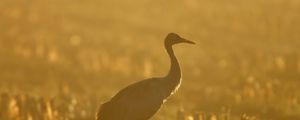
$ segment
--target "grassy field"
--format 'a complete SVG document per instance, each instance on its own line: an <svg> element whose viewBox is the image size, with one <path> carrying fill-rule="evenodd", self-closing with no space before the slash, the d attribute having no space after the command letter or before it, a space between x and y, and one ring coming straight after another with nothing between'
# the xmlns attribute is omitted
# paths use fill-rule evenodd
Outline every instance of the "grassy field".
<svg viewBox="0 0 300 120"><path fill-rule="evenodd" d="M300 15L300 2L296 0L258 0L244 1L234 0L230 1L220 0L175 0L171 1L161 0L141 0L137 1L123 0L112 0L108 1L100 0L0 0L0 120L84 120L93 119L98 106L110 98L118 91L131 83L154 76L162 76L166 74L169 68L169 59L163 47L163 40L169 32L174 32L197 43L195 46L179 45L174 48L183 70L183 83L177 94L172 97L153 118L153 120L176 120L183 116L187 120L192 120L191 116L198 113L211 120L293 120L300 119Z"/></svg>

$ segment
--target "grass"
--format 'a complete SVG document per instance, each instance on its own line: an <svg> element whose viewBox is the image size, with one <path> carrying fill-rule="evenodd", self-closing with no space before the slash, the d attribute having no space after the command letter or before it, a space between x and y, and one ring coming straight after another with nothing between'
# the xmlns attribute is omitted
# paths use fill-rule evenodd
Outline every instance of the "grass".
<svg viewBox="0 0 300 120"><path fill-rule="evenodd" d="M197 45L193 47L187 46L176 46L175 50L183 70L183 83L177 94L172 97L152 119L171 120L177 119L177 112L182 109L188 120L196 111L206 115L215 114L219 120L226 110L230 110L230 119L239 120L244 115L261 120L284 120L299 119L300 114L299 89L300 63L299 43L300 17L298 13L300 5L297 1L287 0L226 1L218 0L210 1L202 0L198 1L194 0L168 2L159 0L153 1L96 1L89 1L49 0L43 1L33 0L29 1L9 0L1 0L0 6L0 93L6 93L9 99L6 105L11 106L7 110L13 113L4 114L7 107L1 107L1 117L8 116L24 117L21 109L17 97L28 96L28 102L32 101L36 104L44 104L44 111L37 115L54 119L86 119L93 118L96 108L102 102L107 100L119 90L131 83L148 77L165 75L169 67L168 59L162 45L165 35L170 32L175 32L188 39L195 41ZM24 111L31 111L27 107ZM44 102L36 102L40 100Z"/></svg>

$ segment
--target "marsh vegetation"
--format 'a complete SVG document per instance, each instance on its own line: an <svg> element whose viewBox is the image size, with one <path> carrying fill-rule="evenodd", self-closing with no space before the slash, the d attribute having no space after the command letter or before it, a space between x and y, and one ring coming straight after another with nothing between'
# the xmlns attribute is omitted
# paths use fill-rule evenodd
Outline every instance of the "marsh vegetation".
<svg viewBox="0 0 300 120"><path fill-rule="evenodd" d="M170 32L175 32L197 43L195 47L174 47L183 70L183 83L177 94L172 97L153 118L153 120L174 120L184 114L185 119L190 119L196 113L202 113L214 120L228 119L223 116L230 116L230 120L240 120L242 116L250 116L246 119L269 120L293 120L300 119L300 21L300 2L296 0L253 0L249 1L199 0L175 0L171 1L151 0L141 0L137 1L123 0L98 1L94 0L87 1L77 0L0 0L0 120L85 120L94 118L97 106L110 98L119 90L129 84L148 77L165 75L169 67L169 59L163 47L163 41L166 34Z"/></svg>

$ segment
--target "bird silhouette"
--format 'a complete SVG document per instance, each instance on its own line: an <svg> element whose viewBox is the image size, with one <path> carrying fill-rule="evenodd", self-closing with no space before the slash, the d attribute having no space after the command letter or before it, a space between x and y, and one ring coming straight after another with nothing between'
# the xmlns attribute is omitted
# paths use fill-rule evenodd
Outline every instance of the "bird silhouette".
<svg viewBox="0 0 300 120"><path fill-rule="evenodd" d="M174 93L179 88L181 81L181 70L178 62L173 50L172 45L180 43L185 43L196 44L193 42L185 39L174 33L169 33L165 39L165 48L170 58L171 64L170 69L167 75L163 77L158 77L146 79L142 81L137 82L126 87L120 91L112 98L107 102L101 105L98 111L96 118L98 120L147 120L151 118L160 108L162 104L166 101L168 97Z"/></svg>

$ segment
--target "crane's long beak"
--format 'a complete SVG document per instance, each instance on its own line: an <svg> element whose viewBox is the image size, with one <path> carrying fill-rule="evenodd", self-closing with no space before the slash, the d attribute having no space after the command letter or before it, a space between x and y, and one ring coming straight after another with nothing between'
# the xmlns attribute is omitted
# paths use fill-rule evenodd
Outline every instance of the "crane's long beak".
<svg viewBox="0 0 300 120"><path fill-rule="evenodd" d="M197 44L195 42L182 38L184 43L195 44Z"/></svg>

